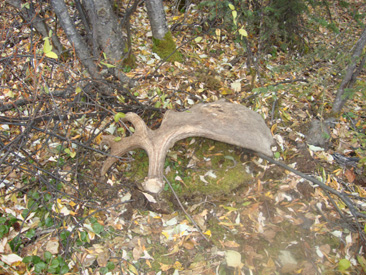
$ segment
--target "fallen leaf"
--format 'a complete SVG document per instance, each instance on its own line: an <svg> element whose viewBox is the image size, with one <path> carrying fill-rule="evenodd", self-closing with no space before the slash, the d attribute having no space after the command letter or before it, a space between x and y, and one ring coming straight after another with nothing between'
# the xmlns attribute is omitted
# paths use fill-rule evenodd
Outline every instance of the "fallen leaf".
<svg viewBox="0 0 366 275"><path fill-rule="evenodd" d="M57 238L52 238L51 240L47 242L46 247L46 251L50 252L51 254L55 255L59 253L59 242Z"/></svg>
<svg viewBox="0 0 366 275"><path fill-rule="evenodd" d="M2 261L7 264L11 266L11 265L15 263L20 262L24 259L19 256L15 254L9 254L7 255L0 255L1 259L1 261Z"/></svg>
<svg viewBox="0 0 366 275"><path fill-rule="evenodd" d="M344 174L347 179L349 183L353 183L356 177L355 173L351 170L347 169Z"/></svg>
<svg viewBox="0 0 366 275"><path fill-rule="evenodd" d="M239 252L232 250L227 250L229 251L225 251L225 258L227 265L227 266L237 268L241 268L242 264L241 259L241 255Z"/></svg>

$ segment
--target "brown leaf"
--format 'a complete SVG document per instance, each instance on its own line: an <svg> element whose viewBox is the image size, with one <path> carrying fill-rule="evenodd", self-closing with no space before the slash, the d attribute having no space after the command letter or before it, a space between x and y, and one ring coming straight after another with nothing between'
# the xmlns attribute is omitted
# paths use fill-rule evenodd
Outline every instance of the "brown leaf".
<svg viewBox="0 0 366 275"><path fill-rule="evenodd" d="M51 240L47 242L46 247L46 251L47 251L54 255L59 253L59 242L57 238L51 238Z"/></svg>
<svg viewBox="0 0 366 275"><path fill-rule="evenodd" d="M240 247L240 245L234 241L227 241L223 243L224 246L232 248L239 247Z"/></svg>
<svg viewBox="0 0 366 275"><path fill-rule="evenodd" d="M105 267L107 264L110 258L110 255L108 250L106 249L104 249L103 252L99 253L97 259L98 265L101 267Z"/></svg>
<svg viewBox="0 0 366 275"><path fill-rule="evenodd" d="M347 169L344 174L347 179L349 183L353 183L356 177L353 171L348 169Z"/></svg>

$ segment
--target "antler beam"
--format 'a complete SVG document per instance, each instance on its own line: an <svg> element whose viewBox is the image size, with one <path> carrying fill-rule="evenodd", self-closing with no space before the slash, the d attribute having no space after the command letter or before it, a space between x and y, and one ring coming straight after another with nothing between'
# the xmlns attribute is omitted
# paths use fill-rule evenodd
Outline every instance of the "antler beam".
<svg viewBox="0 0 366 275"><path fill-rule="evenodd" d="M114 136L103 136L102 144L108 144L111 148L111 156L105 161L101 170L102 176L118 160L115 156L121 156L131 150L141 148L147 152L149 160L149 166L148 175L142 186L146 191L153 193L159 193L163 188L163 169L167 151L173 146L176 141L189 137L203 137L250 149L264 154L268 156L272 156L271 146L273 143L272 135L261 116L257 113L241 105L225 102L223 99L216 102L207 104L199 104L184 112L177 112L170 110L165 113L160 129L154 130L149 129L141 118L136 113L127 113L123 120L131 122L135 126L135 131L133 135L116 142Z"/></svg>

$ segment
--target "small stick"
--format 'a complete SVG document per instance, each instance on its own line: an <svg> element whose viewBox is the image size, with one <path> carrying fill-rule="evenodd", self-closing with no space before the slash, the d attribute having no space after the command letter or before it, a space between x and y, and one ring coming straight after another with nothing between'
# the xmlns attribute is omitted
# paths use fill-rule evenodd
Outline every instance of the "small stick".
<svg viewBox="0 0 366 275"><path fill-rule="evenodd" d="M211 243L211 242L204 234L192 217L188 213L185 209L180 200L178 196L174 190L171 184L164 174L164 178L165 180L168 184L171 190L179 205L185 214L188 218L193 224L197 229L202 237L209 243Z"/></svg>

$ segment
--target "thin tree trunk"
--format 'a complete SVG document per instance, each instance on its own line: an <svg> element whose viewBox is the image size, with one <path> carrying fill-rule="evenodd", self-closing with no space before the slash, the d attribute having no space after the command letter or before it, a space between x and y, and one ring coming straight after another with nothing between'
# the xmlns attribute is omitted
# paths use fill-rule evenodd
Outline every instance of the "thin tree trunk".
<svg viewBox="0 0 366 275"><path fill-rule="evenodd" d="M73 45L78 56L80 60L85 67L88 71L92 78L97 79L101 78L97 68L93 61L92 56L90 53L86 44L79 33L77 31L69 15L66 4L63 0L51 0L51 4L56 14L60 21L61 25L65 32L68 38L69 42Z"/></svg>
<svg viewBox="0 0 366 275"><path fill-rule="evenodd" d="M350 93L346 89L351 88L361 70L357 68L357 64L360 63L359 66L363 66L364 60L360 62L360 58L362 54L363 49L366 44L366 27L365 27L360 37L355 46L351 61L347 68L346 73L343 79L337 92L336 98L333 103L332 112L335 114L340 112L348 99L350 98Z"/></svg>
<svg viewBox="0 0 366 275"><path fill-rule="evenodd" d="M149 19L151 27L153 37L160 40L163 40L166 34L169 30L167 24L164 8L162 0L146 0L145 2Z"/></svg>

